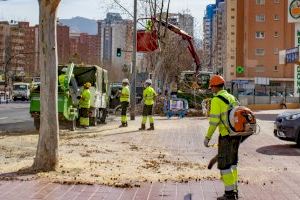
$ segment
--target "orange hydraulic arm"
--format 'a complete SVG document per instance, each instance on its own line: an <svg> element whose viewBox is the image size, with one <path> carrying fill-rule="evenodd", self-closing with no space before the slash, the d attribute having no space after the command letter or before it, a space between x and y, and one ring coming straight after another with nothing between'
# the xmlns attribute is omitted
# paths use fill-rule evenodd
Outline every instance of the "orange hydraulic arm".
<svg viewBox="0 0 300 200"><path fill-rule="evenodd" d="M196 65L196 73L197 75L200 69L201 71L201 65L200 60L196 52L193 42L193 37L189 35L189 34L182 30L178 27L169 23L166 22L166 21L155 19L157 18L151 18L153 22L159 23L163 26L167 28L171 31L172 31L177 34L181 36L183 40L187 40L189 44L188 49L192 56Z"/></svg>

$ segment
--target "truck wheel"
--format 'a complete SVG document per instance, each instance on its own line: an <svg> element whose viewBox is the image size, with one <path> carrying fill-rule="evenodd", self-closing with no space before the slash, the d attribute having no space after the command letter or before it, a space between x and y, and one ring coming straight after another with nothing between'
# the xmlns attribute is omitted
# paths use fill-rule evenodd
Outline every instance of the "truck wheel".
<svg viewBox="0 0 300 200"><path fill-rule="evenodd" d="M99 109L99 119L101 124L105 124L106 118L108 113L107 109Z"/></svg>
<svg viewBox="0 0 300 200"><path fill-rule="evenodd" d="M75 131L76 129L76 120L73 120L69 122L70 124L70 129L71 131Z"/></svg>
<svg viewBox="0 0 300 200"><path fill-rule="evenodd" d="M37 131L38 130L40 129L40 118L36 117L34 119L34 125Z"/></svg>
<svg viewBox="0 0 300 200"><path fill-rule="evenodd" d="M298 138L296 140L297 147L300 148L300 131L298 134Z"/></svg>

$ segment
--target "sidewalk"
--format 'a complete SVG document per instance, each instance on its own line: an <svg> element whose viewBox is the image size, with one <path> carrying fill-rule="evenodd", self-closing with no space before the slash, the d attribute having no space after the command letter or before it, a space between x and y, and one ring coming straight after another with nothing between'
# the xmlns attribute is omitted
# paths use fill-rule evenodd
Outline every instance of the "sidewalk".
<svg viewBox="0 0 300 200"><path fill-rule="evenodd" d="M285 142L279 140L273 136L273 121L260 121L261 131L259 135L253 136L243 143L240 149L240 193L241 199L251 200L255 199L268 200L296 200L300 199L300 163L299 159L300 153L300 149L295 148L294 143ZM195 179L185 183L168 181L164 183L157 181L142 183L140 187L128 188L118 188L99 185L63 185L52 183L44 179L30 181L0 181L0 200L28 200L34 199L69 200L94 200L98 199L113 200L195 200L214 199L223 194L223 185L221 181L217 180L202 180L195 183ZM131 161L132 155L143 156L138 154L135 147L128 155L113 151L112 145L119 146L126 142L130 142L130 144L135 144L138 149L148 149L152 151L159 148L165 150L166 155L181 159L186 162L207 163L210 158L216 153L216 149L208 149L203 147L203 138L208 126L208 121L200 118L185 118L181 120L174 118L167 120L164 118L156 118L155 122L156 130L152 132L147 131L143 132L136 131L140 124L140 117L135 121L130 121L128 128L121 129L115 128L119 125L118 121L112 122L105 126L109 132L102 131L97 134L94 129L88 130L96 135L90 135L98 146L105 145L111 155L120 154L114 159L115 163L110 166L119 164L118 160L125 156L127 160ZM177 174L184 173L188 170L193 170L201 176L205 170L182 166L182 168L170 172ZM79 137L72 142L78 141L84 142L82 133L76 133L71 135ZM125 172L132 177L137 169ZM125 165L121 166L119 171L125 170ZM212 172L219 173L215 166ZM91 158L96 159L95 154L91 154ZM159 169L163 170L166 165L162 165ZM69 159L75 158L69 153ZM216 134L212 142L216 142ZM31 144L26 147L32 147L36 145ZM100 153L99 156L103 157L105 154ZM0 160L6 161L0 155ZM83 157L79 159L87 159L90 157ZM30 160L30 164L32 158L24 157ZM100 172L98 179L102 178ZM274 114L272 112L264 114ZM153 172L151 168L147 170ZM0 144L0 147L6 143ZM73 148L79 148L77 145ZM110 127L115 129L109 130ZM104 170L104 166L100 169Z"/></svg>
<svg viewBox="0 0 300 200"><path fill-rule="evenodd" d="M96 185L63 185L42 181L31 181L27 182L11 181L0 182L0 198L4 200L31 200L35 199L58 200L127 200L213 200L222 195L223 193L223 187L221 181L207 181L184 183L155 183L142 185L142 187L136 188L118 188ZM287 190L283 194L278 188L278 186L260 186L241 184L240 187L240 199L247 200L296 200L300 199L300 196L292 192ZM295 186L293 189L298 190Z"/></svg>

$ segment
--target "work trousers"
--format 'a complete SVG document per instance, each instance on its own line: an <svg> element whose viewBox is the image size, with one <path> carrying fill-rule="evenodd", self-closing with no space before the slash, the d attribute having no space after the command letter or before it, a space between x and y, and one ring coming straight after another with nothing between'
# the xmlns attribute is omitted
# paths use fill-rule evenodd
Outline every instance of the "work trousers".
<svg viewBox="0 0 300 200"><path fill-rule="evenodd" d="M129 104L129 102L124 101L122 102L121 103L121 123L123 124L127 123L127 113L126 115Z"/></svg>
<svg viewBox="0 0 300 200"><path fill-rule="evenodd" d="M80 125L83 126L89 126L89 108L80 108L79 112L80 118Z"/></svg>
<svg viewBox="0 0 300 200"><path fill-rule="evenodd" d="M219 138L218 155L218 169L220 170L221 174L221 178L224 184L225 188L225 192L228 191L237 191L238 189L238 172L237 168L238 160L238 151L240 143L242 138L238 136L230 137L232 136L221 136L220 134Z"/></svg>
<svg viewBox="0 0 300 200"><path fill-rule="evenodd" d="M143 116L142 120L142 124L146 124L147 120L147 117L149 117L150 124L153 124L154 123L153 112L153 105L144 105L143 110L142 116Z"/></svg>

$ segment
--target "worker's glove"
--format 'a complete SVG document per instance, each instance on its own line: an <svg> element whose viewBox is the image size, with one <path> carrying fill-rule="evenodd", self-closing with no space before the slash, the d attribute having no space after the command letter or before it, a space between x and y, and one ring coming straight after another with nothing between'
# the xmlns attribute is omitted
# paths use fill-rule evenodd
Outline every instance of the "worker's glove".
<svg viewBox="0 0 300 200"><path fill-rule="evenodd" d="M209 143L210 139L206 137L205 136L204 145L205 147L209 147Z"/></svg>

